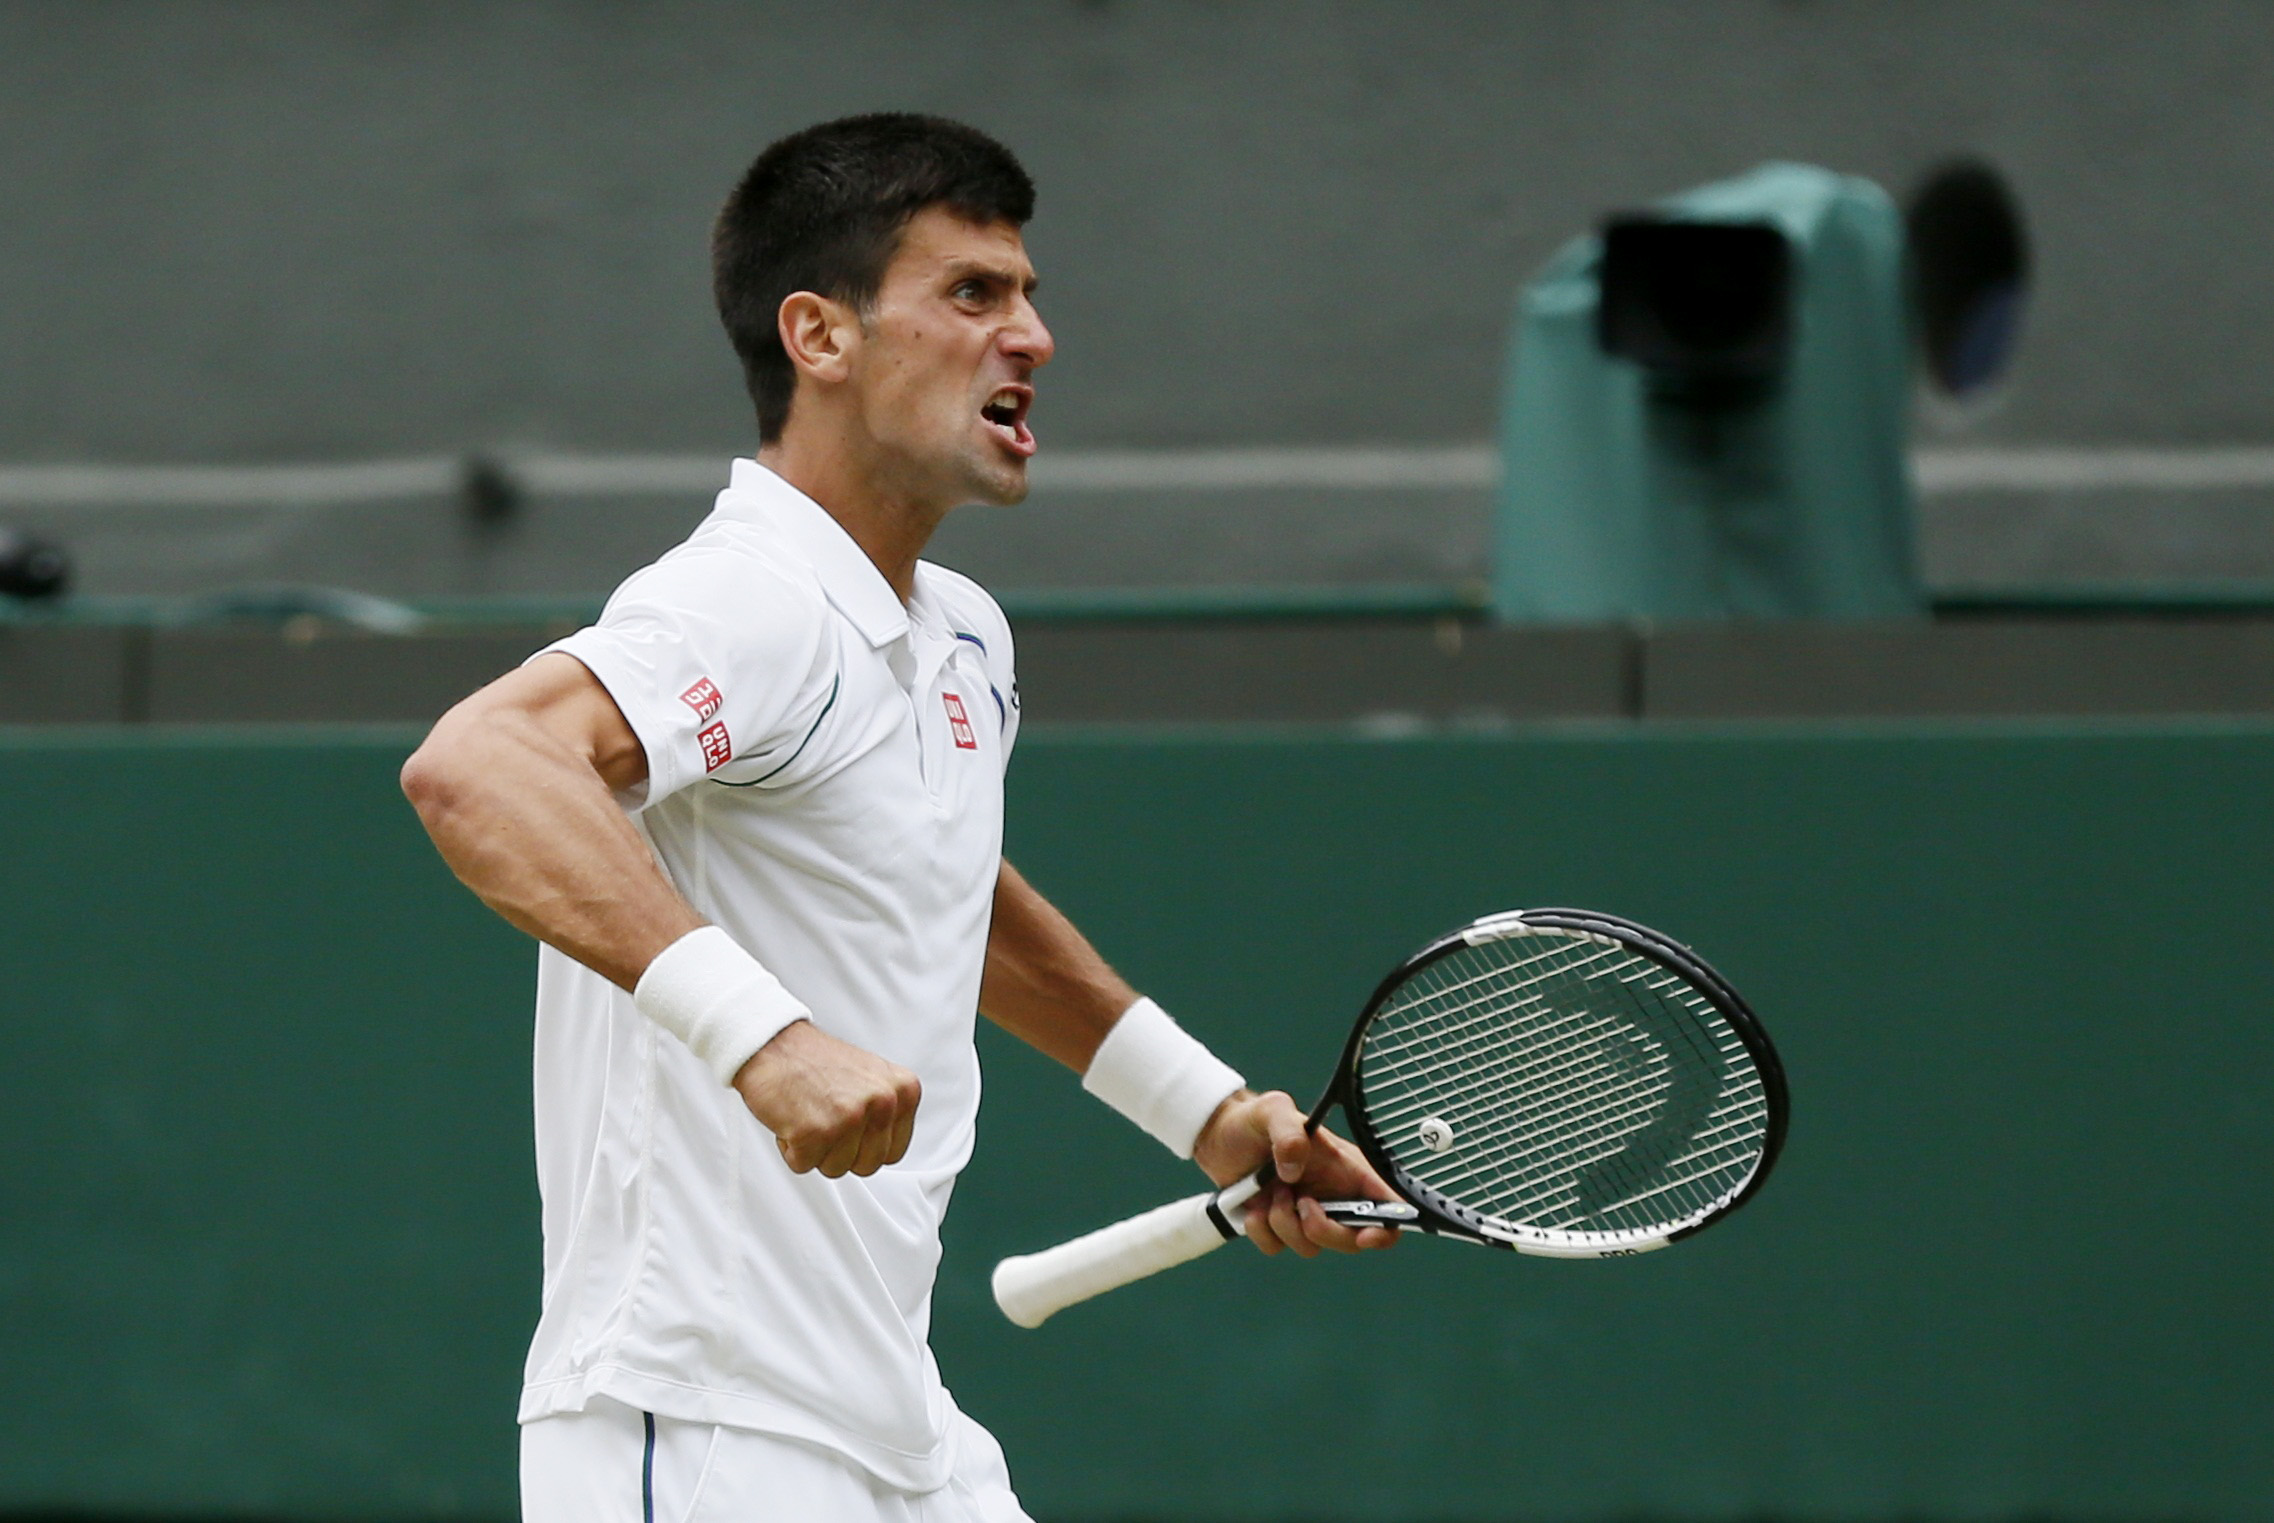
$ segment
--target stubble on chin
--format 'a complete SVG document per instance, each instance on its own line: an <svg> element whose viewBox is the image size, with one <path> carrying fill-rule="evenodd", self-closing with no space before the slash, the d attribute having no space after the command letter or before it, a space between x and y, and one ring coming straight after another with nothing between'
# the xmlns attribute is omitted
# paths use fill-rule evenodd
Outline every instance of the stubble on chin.
<svg viewBox="0 0 2274 1523"><path fill-rule="evenodd" d="M976 505L1008 507L1020 504L1027 498L1030 488L1029 473L1024 465L999 465L991 463L989 467L973 469L968 475L966 501Z"/></svg>

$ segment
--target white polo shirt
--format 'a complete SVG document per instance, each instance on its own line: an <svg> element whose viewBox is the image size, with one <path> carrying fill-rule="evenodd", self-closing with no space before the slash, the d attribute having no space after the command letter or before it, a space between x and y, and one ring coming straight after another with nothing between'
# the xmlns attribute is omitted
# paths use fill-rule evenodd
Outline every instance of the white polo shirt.
<svg viewBox="0 0 2274 1523"><path fill-rule="evenodd" d="M521 1420L580 1409L596 1394L676 1418L782 1434L837 1450L903 1490L931 1490L947 1478L949 1406L926 1342L941 1223L955 1176L970 1156L980 1085L972 1034L1001 850L1002 774L1018 722L1009 628L994 601L964 576L920 562L906 608L856 543L816 504L754 461L738 460L713 512L683 544L621 585L597 624L557 643L605 685L647 751L648 783L622 800L680 893L782 979L825 1031L914 1070L924 1089L907 1158L867 1179L791 1174L770 1135L682 1044L639 1014L626 993L549 947L540 953L535 1062L536 1139L544 1228L544 1304L526 1369Z"/></svg>

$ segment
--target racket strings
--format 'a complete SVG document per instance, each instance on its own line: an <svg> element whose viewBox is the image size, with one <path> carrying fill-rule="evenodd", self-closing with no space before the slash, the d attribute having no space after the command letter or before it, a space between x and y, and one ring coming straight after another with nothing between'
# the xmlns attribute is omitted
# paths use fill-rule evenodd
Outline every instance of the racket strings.
<svg viewBox="0 0 2274 1523"><path fill-rule="evenodd" d="M1731 1183L1741 1181L1751 1162L1755 1126L1745 1123L1742 1136L1717 1136L1703 1148L1683 1146L1695 1135L1720 1128L1729 1115L1725 1107L1684 1107L1669 1085L1662 1087L1655 1114L1641 1117L1630 1107L1603 1117L1582 1138L1594 1143L1610 1123L1617 1129L1600 1137L1607 1144L1570 1159L1571 1166L1587 1170L1569 1182L1574 1188L1531 1192L1500 1207L1507 1212L1540 1211L1551 1202L1565 1214L1549 1223L1575 1227L1588 1218L1609 1227L1637 1225L1634 1219L1620 1220L1621 1209L1649 1204L1650 1208L1637 1214L1643 1223L1669 1211L1680 1217L1711 1206L1724 1192L1708 1187L1724 1164L1739 1163ZM1514 1184L1534 1183L1543 1170L1537 1168L1515 1178ZM1669 1146L1681 1146L1683 1151L1668 1153ZM1719 1144L1735 1143L1734 1151Z"/></svg>
<svg viewBox="0 0 2274 1523"><path fill-rule="evenodd" d="M1527 1068L1555 1064L1558 1056L1545 1040L1567 1026L1599 1031L1616 1024L1615 1018L1576 1011L1561 1013L1550 1008L1541 994L1530 990L1526 964L1463 980L1455 987L1468 992L1496 977L1501 981L1456 1003L1445 1002L1443 990L1430 993L1430 1025L1403 1032L1379 1016L1369 1034L1369 1074L1392 1080L1420 1069L1440 1069L1456 1064L1473 1080L1513 1080ZM1454 1019L1481 1010L1505 1018L1528 1012L1538 1017L1527 1047L1510 1048L1502 1020L1476 1019L1454 1028ZM1414 1007L1410 1002L1383 1013L1402 1017ZM1448 1029L1459 1033L1448 1040Z"/></svg>
<svg viewBox="0 0 2274 1523"><path fill-rule="evenodd" d="M1561 1075L1581 1066L1598 1071L1601 1065L1585 1063L1594 1038L1621 1028L1615 1016L1554 1010L1532 986L1528 965L1518 965L1461 980L1454 988L1468 991L1497 978L1498 985L1449 1004L1443 990L1425 991L1385 1010L1368 1033L1367 1068L1370 1089L1398 1079L1421 1079L1456 1068L1467 1085L1480 1092ZM1434 1085L1414 1082L1403 1105L1369 1106L1370 1114L1381 1117L1419 1111L1441 1097ZM1524 1043L1508 1041L1509 1021L1531 1017ZM1401 1031L1399 1022L1419 1011L1428 1018ZM1540 1103L1553 1103L1559 1097L1552 1092Z"/></svg>
<svg viewBox="0 0 2274 1523"><path fill-rule="evenodd" d="M1464 1072L1472 1087L1490 1084L1521 1086L1502 1113L1507 1122L1519 1125L1565 1104L1574 1092L1598 1081L1605 1067L1587 1050L1566 1050L1538 1057L1522 1053L1498 1062L1476 1064ZM1401 1102L1374 1114L1378 1123L1393 1123L1419 1117L1435 1097L1427 1090L1417 1090ZM1618 1031L1615 1022L1601 1020L1574 1024L1573 1036L1591 1040ZM1629 1079L1614 1088L1633 1089L1647 1085L1648 1079Z"/></svg>
<svg viewBox="0 0 2274 1523"><path fill-rule="evenodd" d="M1613 1232L1675 1223L1708 1211L1742 1185L1761 1155L1767 1130L1767 1096L1743 1042L1714 1005L1677 973L1617 942L1581 932L1535 932L1457 951L1424 967L1377 1012L1364 1041L1359 1072L1360 1100L1376 1135L1406 1174L1464 1207L1511 1226L1571 1233Z"/></svg>
<svg viewBox="0 0 2274 1523"><path fill-rule="evenodd" d="M1723 1191L1703 1188L1724 1164L1739 1163L1734 1179L1741 1181L1750 1165L1755 1127L1747 1120L1730 1129L1731 1107L1698 1104L1701 1074L1692 1066L1653 1066L1646 1104L1631 1104L1633 1085L1598 1084L1566 1120L1558 1145L1519 1161L1514 1139L1448 1183L1471 1189L1494 1168L1500 1171L1498 1198L1487 1195L1486 1204L1504 1217L1530 1216L1551 1227L1613 1229L1638 1223L1620 1219L1621 1208L1648 1207L1635 1215L1645 1222L1660 1214L1684 1214L1711 1206ZM1699 1057L1694 1032L1677 1025L1672 1055L1661 1042L1645 1041L1654 1059ZM1673 983L1653 965L1641 978L1621 977L1626 997L1663 993ZM1614 1050L1601 1054L1614 1072L1627 1067ZM1692 1132L1704 1138L1704 1147L1688 1146ZM1653 1011L1636 1015L1647 1026ZM1742 1043L1731 1042L1726 1045L1742 1054ZM1751 1110L1741 1097L1737 1111Z"/></svg>
<svg viewBox="0 0 2274 1523"><path fill-rule="evenodd" d="M1484 1195L1492 1214L1519 1220L1540 1216L1556 1195L1568 1189L1572 1172L1618 1154L1628 1137L1655 1119L1671 1086L1663 1059L1637 1076L1620 1064L1616 1054L1597 1050L1580 1066L1576 1079L1524 1108L1524 1114L1491 1116L1500 1142L1472 1149L1466 1168L1433 1171L1430 1183L1454 1196ZM1464 1131L1472 1133L1483 1107L1473 1104L1463 1107ZM1554 1127L1553 1140L1544 1146L1534 1127ZM1480 1180L1490 1184L1485 1192L1474 1189Z"/></svg>
<svg viewBox="0 0 2274 1523"><path fill-rule="evenodd" d="M1523 976L1538 958L1460 980L1449 989L1428 992L1430 1025L1401 1033L1391 1018L1412 1012L1416 999L1391 1007L1369 1027L1368 1074L1383 1081L1411 1076L1415 1070L1458 1066L1472 1083L1516 1081L1530 1070L1568 1068L1573 1061L1544 1040L1565 1027L1594 1032L1617 1024L1611 1017L1591 1017L1584 1011L1561 1013L1550 1009ZM1538 1017L1528 1046L1511 1048L1501 1021L1477 1019L1454 1029L1453 1019L1483 1009L1508 1017L1527 1010ZM1403 1109L1421 1109L1430 1097L1424 1088ZM1468 996L1455 1003L1445 997L1456 989ZM1373 1114L1395 1114L1396 1106ZM1448 1029L1459 1032L1448 1040Z"/></svg>
<svg viewBox="0 0 2274 1523"><path fill-rule="evenodd" d="M1576 1172L1615 1158L1631 1136L1649 1126L1670 1086L1661 1045L1642 1037L1643 1053L1625 1052L1604 1042L1617 1034L1603 1022L1595 1022L1576 1051L1567 1031L1564 1041L1543 1044L1560 1057L1516 1092L1523 1101L1509 1115L1489 1119L1474 1102L1454 1108L1454 1124L1470 1141L1462 1167L1421 1169L1434 1185L1450 1194L1464 1195L1496 1216L1568 1226L1586 1205L1572 1187ZM1541 1144L1542 1117L1553 1111L1557 1123L1546 1146ZM1492 1078L1471 1063L1465 1076L1472 1088ZM1479 1121L1497 1120L1498 1141L1479 1131Z"/></svg>

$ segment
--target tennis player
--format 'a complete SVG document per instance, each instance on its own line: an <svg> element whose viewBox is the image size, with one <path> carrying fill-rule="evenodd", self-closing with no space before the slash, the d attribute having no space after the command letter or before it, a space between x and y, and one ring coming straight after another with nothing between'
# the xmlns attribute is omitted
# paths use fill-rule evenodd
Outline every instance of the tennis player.
<svg viewBox="0 0 2274 1523"><path fill-rule="evenodd" d="M1020 723L1010 629L995 602L969 579L917 557L951 508L1026 495L1035 376L1054 353L1021 237L1034 189L1013 155L977 130L935 118L882 114L823 124L768 147L733 192L714 230L715 296L756 405L759 440L688 540L621 585L601 617L447 713L404 768L403 786L453 871L506 919L539 939L534 1105L544 1233L544 1296L521 1401L523 1514L534 1523L704 1517L1000 1523L1023 1519L996 1442L947 1395L926 1342L942 1215L972 1147L980 1084L972 1037L978 1011L1083 1075L1083 1085L1220 1183L1274 1169L1245 1225L1266 1253L1385 1247L1395 1234L1328 1222L1314 1199L1389 1193L1340 1138L1308 1135L1288 1095L1258 1092L1123 980L1001 856L1002 774Z"/></svg>

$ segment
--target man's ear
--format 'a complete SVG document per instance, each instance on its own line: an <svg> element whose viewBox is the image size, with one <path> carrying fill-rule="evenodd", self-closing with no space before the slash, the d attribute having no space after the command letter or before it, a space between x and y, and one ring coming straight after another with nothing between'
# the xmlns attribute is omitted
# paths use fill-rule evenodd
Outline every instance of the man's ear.
<svg viewBox="0 0 2274 1523"><path fill-rule="evenodd" d="M779 340L796 370L828 385L846 380L862 333L857 315L850 307L815 293L802 291L789 294L777 312Z"/></svg>

